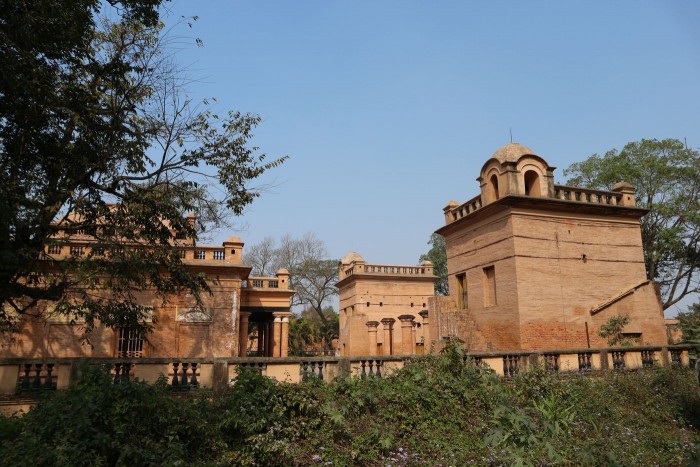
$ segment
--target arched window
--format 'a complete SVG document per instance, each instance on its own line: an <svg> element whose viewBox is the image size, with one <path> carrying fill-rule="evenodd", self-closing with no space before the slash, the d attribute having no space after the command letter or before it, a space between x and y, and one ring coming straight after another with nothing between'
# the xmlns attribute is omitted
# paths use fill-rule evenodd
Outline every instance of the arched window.
<svg viewBox="0 0 700 467"><path fill-rule="evenodd" d="M490 183L491 193L493 201L498 200L500 196L499 197L499 193L498 178L496 174L493 174L490 178Z"/></svg>
<svg viewBox="0 0 700 467"><path fill-rule="evenodd" d="M540 184L539 175L536 171L532 170L527 170L524 175L525 193L528 196L541 196L541 191Z"/></svg>

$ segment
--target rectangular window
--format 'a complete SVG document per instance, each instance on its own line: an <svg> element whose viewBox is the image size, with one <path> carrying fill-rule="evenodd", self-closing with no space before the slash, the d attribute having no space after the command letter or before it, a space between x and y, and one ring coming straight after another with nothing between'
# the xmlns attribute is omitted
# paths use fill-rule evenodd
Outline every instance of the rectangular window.
<svg viewBox="0 0 700 467"><path fill-rule="evenodd" d="M457 288L457 305L458 309L464 309L468 308L468 304L467 285L466 273L456 274Z"/></svg>
<svg viewBox="0 0 700 467"><path fill-rule="evenodd" d="M59 245L49 245L47 250L48 254L60 254L61 252L61 246Z"/></svg>
<svg viewBox="0 0 700 467"><path fill-rule="evenodd" d="M142 357L143 355L144 340L140 332L127 328L119 328L118 345L117 357Z"/></svg>
<svg viewBox="0 0 700 467"><path fill-rule="evenodd" d="M224 260L225 258L225 251L223 250L215 250L213 253L213 259L216 260Z"/></svg>
<svg viewBox="0 0 700 467"><path fill-rule="evenodd" d="M73 256L82 256L84 251L84 248L81 246L71 246L70 249L70 254Z"/></svg>
<svg viewBox="0 0 700 467"><path fill-rule="evenodd" d="M261 280L253 280L252 283L253 283L253 287L260 288L264 287L263 286L263 281Z"/></svg>
<svg viewBox="0 0 700 467"><path fill-rule="evenodd" d="M202 260L206 259L206 252L203 250L195 250L194 253L194 259L198 260Z"/></svg>
<svg viewBox="0 0 700 467"><path fill-rule="evenodd" d="M268 284L269 284L269 288L278 288L279 286L279 284L277 280L270 280Z"/></svg>
<svg viewBox="0 0 700 467"><path fill-rule="evenodd" d="M495 266L489 266L484 268L483 269L484 291L484 307L493 306L497 305L496 291Z"/></svg>

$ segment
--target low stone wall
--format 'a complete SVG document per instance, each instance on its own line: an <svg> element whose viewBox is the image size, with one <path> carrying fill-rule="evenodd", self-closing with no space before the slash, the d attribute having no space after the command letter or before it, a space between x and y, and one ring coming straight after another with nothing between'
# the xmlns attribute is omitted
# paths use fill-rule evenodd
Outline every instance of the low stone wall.
<svg viewBox="0 0 700 467"><path fill-rule="evenodd" d="M173 389L206 388L218 391L230 384L242 367L278 380L296 383L309 378L318 378L329 382L342 373L360 377L383 377L401 368L415 356L374 356L343 358L334 357L194 359L140 358L129 359L111 358L77 359L0 359L0 412L9 413L12 405L25 405L40 392L64 389L79 379L86 364L108 366L116 384L126 380L138 379L152 383L164 376ZM473 364L489 367L502 377L511 377L535 365L541 365L551 371L564 373L647 368L676 364L686 366L690 365L689 352L692 348L686 344L661 347L646 346L642 347L552 350L540 352L501 352L468 354Z"/></svg>

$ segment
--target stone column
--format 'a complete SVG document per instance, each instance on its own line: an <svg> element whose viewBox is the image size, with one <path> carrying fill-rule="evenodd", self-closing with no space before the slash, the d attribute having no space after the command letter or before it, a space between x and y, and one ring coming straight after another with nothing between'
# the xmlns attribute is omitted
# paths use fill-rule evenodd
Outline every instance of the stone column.
<svg viewBox="0 0 700 467"><path fill-rule="evenodd" d="M377 329L380 322L374 321L368 321L366 324L368 328L369 348L369 355L377 355Z"/></svg>
<svg viewBox="0 0 700 467"><path fill-rule="evenodd" d="M258 357L261 357L265 355L265 345L264 341L265 323L257 320L257 337Z"/></svg>
<svg viewBox="0 0 700 467"><path fill-rule="evenodd" d="M402 354L413 354L412 350L411 339L412 333L413 321L415 317L412 315L402 315L398 317L401 322L402 350Z"/></svg>
<svg viewBox="0 0 700 467"><path fill-rule="evenodd" d="M414 320L412 323L411 334L411 344L412 354L416 354L416 340L417 328L417 324Z"/></svg>
<svg viewBox="0 0 700 467"><path fill-rule="evenodd" d="M239 348L238 357L245 357L247 353L247 349L249 333L249 318L251 314L250 312L240 312L239 333Z"/></svg>
<svg viewBox="0 0 700 467"><path fill-rule="evenodd" d="M393 346L393 325L396 319L390 318L385 318L381 320L383 327L384 338L383 349L383 355L393 355L394 351Z"/></svg>
<svg viewBox="0 0 700 467"><path fill-rule="evenodd" d="M288 343L289 337L289 317L285 316L281 318L281 357L288 357L289 341Z"/></svg>
<svg viewBox="0 0 700 467"><path fill-rule="evenodd" d="M265 331L266 338L266 352L265 356L270 357L274 356L273 352L274 338L274 334L273 320L269 320L265 322L266 328L266 333Z"/></svg>
<svg viewBox="0 0 700 467"><path fill-rule="evenodd" d="M429 314L428 310L422 310L418 313L422 319L423 339L426 352L429 350L431 344L430 337L429 318L428 320Z"/></svg>
<svg viewBox="0 0 700 467"><path fill-rule="evenodd" d="M272 343L272 348L271 357L279 357L281 354L281 322L282 318L278 316L274 318L273 326Z"/></svg>

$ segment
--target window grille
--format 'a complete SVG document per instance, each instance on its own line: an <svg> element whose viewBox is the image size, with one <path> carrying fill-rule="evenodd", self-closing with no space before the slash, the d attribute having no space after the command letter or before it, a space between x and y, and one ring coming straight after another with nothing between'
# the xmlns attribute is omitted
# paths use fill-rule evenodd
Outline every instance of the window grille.
<svg viewBox="0 0 700 467"><path fill-rule="evenodd" d="M127 328L119 328L118 347L118 357L143 357L143 352L144 342L142 334L139 331Z"/></svg>
<svg viewBox="0 0 700 467"><path fill-rule="evenodd" d="M49 245L47 250L48 254L60 254L62 249L60 245Z"/></svg>
<svg viewBox="0 0 700 467"><path fill-rule="evenodd" d="M269 283L269 288L278 288L279 286L279 284L277 280L270 280Z"/></svg>
<svg viewBox="0 0 700 467"><path fill-rule="evenodd" d="M263 281L261 280L253 280L253 287L262 288L263 286Z"/></svg>
<svg viewBox="0 0 700 467"><path fill-rule="evenodd" d="M71 246L70 249L70 254L73 256L82 256L84 252L84 247L80 246Z"/></svg>
<svg viewBox="0 0 700 467"><path fill-rule="evenodd" d="M213 253L213 259L216 260L224 260L225 258L225 251L223 250L215 250Z"/></svg>
<svg viewBox="0 0 700 467"><path fill-rule="evenodd" d="M202 260L206 259L206 252L203 250L195 250L194 253L194 259L198 260Z"/></svg>

